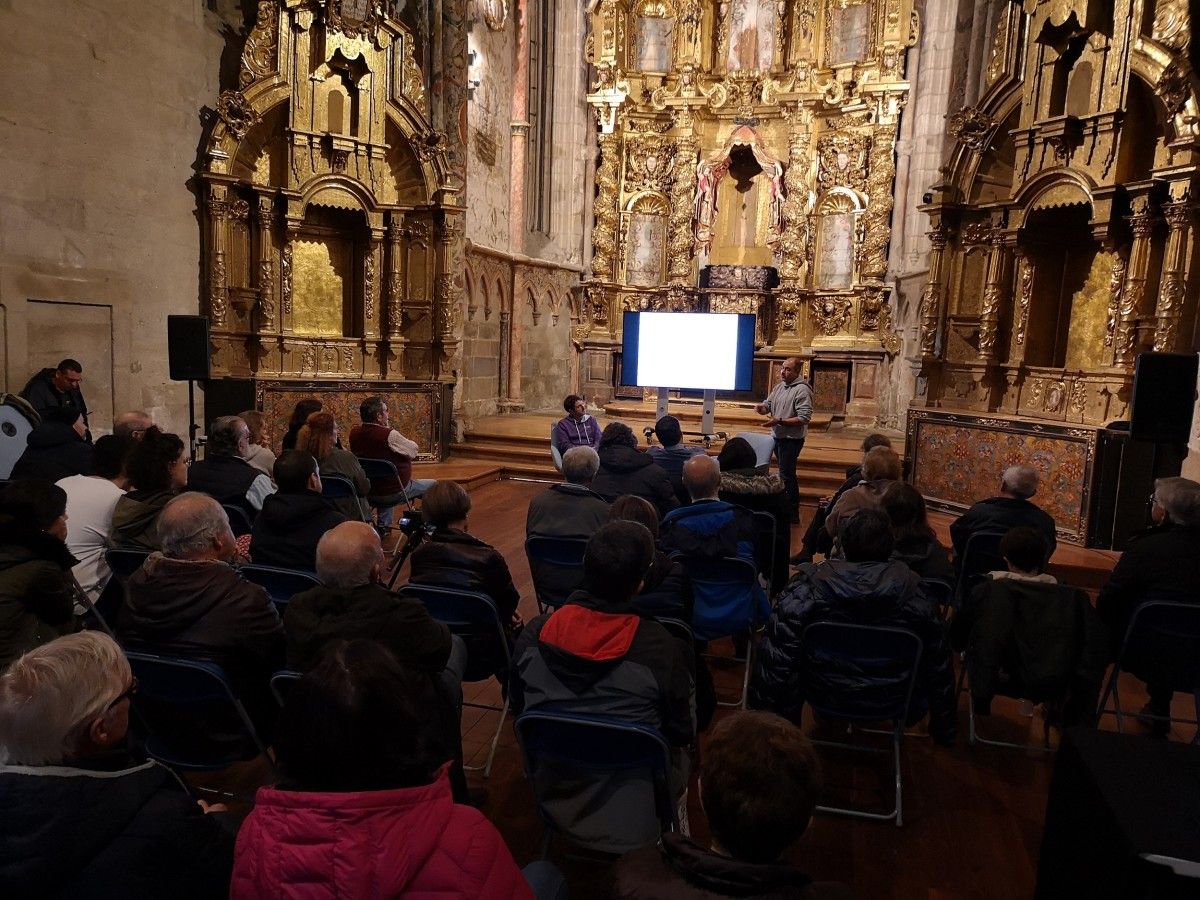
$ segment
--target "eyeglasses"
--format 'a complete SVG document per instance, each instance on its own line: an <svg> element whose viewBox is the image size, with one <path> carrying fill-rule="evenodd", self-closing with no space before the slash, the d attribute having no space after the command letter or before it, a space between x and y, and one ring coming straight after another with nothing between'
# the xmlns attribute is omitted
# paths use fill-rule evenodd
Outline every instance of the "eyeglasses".
<svg viewBox="0 0 1200 900"><path fill-rule="evenodd" d="M132 677L129 687L115 698L106 708L105 711L111 710L123 700L132 698L138 691L138 678Z"/></svg>
<svg viewBox="0 0 1200 900"><path fill-rule="evenodd" d="M1157 499L1156 492L1152 492L1149 497L1149 503L1152 505L1161 505Z"/></svg>

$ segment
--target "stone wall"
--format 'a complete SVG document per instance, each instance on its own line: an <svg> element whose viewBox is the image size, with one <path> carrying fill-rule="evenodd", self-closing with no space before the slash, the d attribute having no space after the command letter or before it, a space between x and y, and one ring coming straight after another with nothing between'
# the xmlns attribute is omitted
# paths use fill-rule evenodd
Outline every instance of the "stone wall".
<svg viewBox="0 0 1200 900"><path fill-rule="evenodd" d="M216 100L227 31L243 26L233 3L206 4L203 0L110 0L106 4L11 0L0 3L0 58L6 60L0 80L0 182L0 376L7 391L20 390L32 371L70 354L84 365L84 388L96 430L107 430L115 410L144 407L169 430L187 432L187 385L168 381L166 315L197 313L199 239L192 176L201 130L199 111Z"/></svg>

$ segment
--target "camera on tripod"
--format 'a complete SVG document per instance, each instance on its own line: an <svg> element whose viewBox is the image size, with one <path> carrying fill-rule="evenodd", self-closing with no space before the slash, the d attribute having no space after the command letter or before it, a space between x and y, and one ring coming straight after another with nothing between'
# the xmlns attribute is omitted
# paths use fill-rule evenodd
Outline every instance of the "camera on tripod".
<svg viewBox="0 0 1200 900"><path fill-rule="evenodd" d="M394 547L390 570L389 589L393 588L404 563L421 543L433 534L435 527L425 521L421 510L408 506L394 527L401 535Z"/></svg>

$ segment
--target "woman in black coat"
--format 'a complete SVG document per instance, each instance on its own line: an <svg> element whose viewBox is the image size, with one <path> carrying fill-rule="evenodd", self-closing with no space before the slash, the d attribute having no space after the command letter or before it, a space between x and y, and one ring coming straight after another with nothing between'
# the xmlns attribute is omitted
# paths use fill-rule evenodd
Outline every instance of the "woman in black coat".
<svg viewBox="0 0 1200 900"><path fill-rule="evenodd" d="M679 505L668 475L649 455L638 451L636 438L629 426L619 422L612 422L603 430L598 449L600 468L591 486L593 491L611 503L625 493L641 497L654 504L660 518Z"/></svg>

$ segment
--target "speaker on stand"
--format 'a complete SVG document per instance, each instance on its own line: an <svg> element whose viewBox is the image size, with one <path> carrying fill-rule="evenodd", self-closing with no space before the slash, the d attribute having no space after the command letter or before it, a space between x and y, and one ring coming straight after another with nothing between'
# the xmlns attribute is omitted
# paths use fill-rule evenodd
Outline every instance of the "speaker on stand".
<svg viewBox="0 0 1200 900"><path fill-rule="evenodd" d="M189 452L191 459L195 458L197 425L195 414L194 388L196 380L206 381L211 377L209 323L206 316L169 315L167 323L168 343L169 377L173 380L188 382L189 403Z"/></svg>

